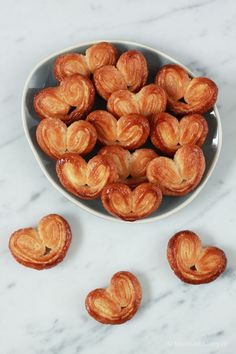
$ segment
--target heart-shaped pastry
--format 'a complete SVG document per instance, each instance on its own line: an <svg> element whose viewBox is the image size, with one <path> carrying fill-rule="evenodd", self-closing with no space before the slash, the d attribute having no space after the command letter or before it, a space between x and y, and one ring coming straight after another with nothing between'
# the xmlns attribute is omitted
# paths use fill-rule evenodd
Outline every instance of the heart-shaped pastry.
<svg viewBox="0 0 236 354"><path fill-rule="evenodd" d="M206 112L213 107L217 99L218 89L215 83L211 80L205 77L190 78L186 70L175 64L166 64L157 73L155 79L155 83L161 87L166 91L168 98L168 108L177 115L181 115Z"/></svg>
<svg viewBox="0 0 236 354"><path fill-rule="evenodd" d="M129 221L134 221L143 218L147 216L159 208L162 200L162 192L158 186L150 183L141 183L133 190L130 189L129 186L123 183L113 183L107 185L102 191L101 198L104 208L111 214L124 220Z"/></svg>
<svg viewBox="0 0 236 354"><path fill-rule="evenodd" d="M73 123L68 127L61 120L54 118L49 118L41 121L37 127L36 132L36 138L39 145L44 152L49 156L55 159L61 158L66 152L71 152L80 154L84 155L90 152L94 147L96 143L97 139L97 135L96 130L93 125L86 121L82 120L77 121Z"/></svg>
<svg viewBox="0 0 236 354"><path fill-rule="evenodd" d="M91 158L87 163L80 155L71 153L66 153L61 159L57 160L56 167L56 171L59 179L62 185L71 193L83 199L94 199L100 196L102 190L106 184L111 183L118 180L119 176L116 167L109 158L108 160L105 156L98 155Z"/></svg>
<svg viewBox="0 0 236 354"><path fill-rule="evenodd" d="M34 100L34 109L37 114L41 119L48 118L57 118L67 123L80 119L87 113L91 110L94 100L95 94L95 90L92 83L88 78L83 76L79 74L75 74L68 77L61 81L59 86L46 88L41 90L35 95Z"/></svg>
<svg viewBox="0 0 236 354"><path fill-rule="evenodd" d="M86 55L75 53L68 53L58 56L55 62L54 67L54 74L57 80L61 81L65 79L65 78L74 74L80 74L88 77L97 69L105 65L115 65L117 60L118 55L116 48L109 43L105 42L101 42L96 44L89 47L86 51Z"/></svg>
<svg viewBox="0 0 236 354"><path fill-rule="evenodd" d="M114 116L119 117L132 113L137 114L141 114L145 116L150 116L150 115L165 111L166 107L167 100L167 96L164 90L160 87L154 84L150 84L143 87L139 92L135 94L127 90L120 90L112 93L108 100L107 104L107 108Z"/></svg>
<svg viewBox="0 0 236 354"><path fill-rule="evenodd" d="M177 233L169 240L167 251L167 256L170 266L178 277L184 282L192 284L199 284L208 283L214 280L225 270L227 262L225 254L221 249L211 246L207 247L203 247L200 238L192 231L185 230Z"/></svg>
<svg viewBox="0 0 236 354"><path fill-rule="evenodd" d="M135 314L140 306L142 298L142 289L140 284L138 280L132 273L126 271L122 271L113 275L109 287L105 289L101 288L91 291L87 296L85 301L85 305L88 312L95 320L104 324L121 324L131 319Z"/></svg>
<svg viewBox="0 0 236 354"><path fill-rule="evenodd" d="M96 89L100 96L106 100L109 98L112 93L118 90L122 90L127 89L133 92L139 91L145 84L147 80L148 73L148 69L146 60L144 56L140 51L134 50L130 50L122 54L118 60L116 66L108 65L102 67L95 71L93 78Z"/></svg>
<svg viewBox="0 0 236 354"><path fill-rule="evenodd" d="M63 260L70 245L72 236L69 225L65 219L58 215L54 214L50 214L42 218L39 223L37 230L32 228L24 228L17 231L12 234L9 241L9 248L13 256L17 261L25 266L39 270L52 267L56 265Z"/></svg>
<svg viewBox="0 0 236 354"><path fill-rule="evenodd" d="M150 137L153 144L155 146L161 151L169 155L173 155L181 146L188 144L195 144L201 147L204 142L208 133L208 125L206 119L202 115L196 114L186 115L179 121L173 116L165 112L157 114L152 117L152 126L151 133Z"/></svg>
<svg viewBox="0 0 236 354"><path fill-rule="evenodd" d="M125 148L130 149L135 149L143 145L146 141L149 135L150 130L149 123L146 117L139 114L132 114L126 115L122 117L117 120L112 114L106 111L101 110L97 110L90 113L86 120L92 124L96 129L97 133L97 137L100 142L105 145L113 145L117 144Z"/></svg>
<svg viewBox="0 0 236 354"><path fill-rule="evenodd" d="M141 182L147 181L146 174L146 170L149 162L158 156L154 150L150 149L138 149L131 153L127 150L117 145L113 145L109 146L106 146L99 150L98 154L101 154L107 157L112 159L113 163L116 165L119 176L119 181L129 185L133 187L137 186Z"/></svg>
<svg viewBox="0 0 236 354"><path fill-rule="evenodd" d="M195 189L200 182L202 177L205 170L205 159L201 148L196 145L185 145L178 150L175 154L173 160L169 158L165 157L158 157L153 160L148 164L147 171L147 177L149 182L159 185L164 195L168 195L177 196L184 195Z"/></svg>

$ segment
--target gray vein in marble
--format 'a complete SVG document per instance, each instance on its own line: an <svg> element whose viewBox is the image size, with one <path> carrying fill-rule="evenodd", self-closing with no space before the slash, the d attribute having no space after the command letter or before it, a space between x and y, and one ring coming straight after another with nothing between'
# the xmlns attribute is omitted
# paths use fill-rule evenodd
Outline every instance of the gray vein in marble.
<svg viewBox="0 0 236 354"><path fill-rule="evenodd" d="M231 192L231 190L227 189L228 190L221 192L223 193L216 195L218 196L209 202L211 203L206 204L204 208L203 208L192 218L191 218L184 224L185 226L191 224L195 221L201 216L205 214L208 210L210 210L212 206L214 206L218 203L222 201L222 199L225 199Z"/></svg>
<svg viewBox="0 0 236 354"><path fill-rule="evenodd" d="M0 145L0 149L6 148L9 145L15 142L20 139L24 136L24 133L21 133L17 135L12 138L9 139L4 142L3 141Z"/></svg>
<svg viewBox="0 0 236 354"><path fill-rule="evenodd" d="M15 287L16 285L16 283L14 282L12 282L7 285L7 289L11 289Z"/></svg>
<svg viewBox="0 0 236 354"><path fill-rule="evenodd" d="M204 1L200 3L198 2L185 6L174 8L167 12L159 15L155 16L142 20L141 20L137 23L150 23L158 21L156 20L164 19L176 13L188 10L193 10L197 8L200 8L205 7L205 6L217 1L218 0L207 0L209 1Z"/></svg>
<svg viewBox="0 0 236 354"><path fill-rule="evenodd" d="M10 101L15 99L15 95L11 94L8 94L8 95L1 99L1 103L8 103Z"/></svg>
<svg viewBox="0 0 236 354"><path fill-rule="evenodd" d="M119 28L122 26L126 26L128 27L136 25L142 25L151 24L159 20L161 20L173 15L182 11L189 10L193 10L197 8L201 8L212 3L218 1L216 0L209 0L200 3L196 3L191 5L185 6L179 8L175 8L165 13L158 15L157 15L143 19L140 19L136 21L123 22L118 25L117 26L114 22L111 26L111 24L103 24L103 29L107 30ZM94 31L99 31L101 28L100 24L94 26L85 27L81 27L74 33L71 33L72 37L75 33L77 36L78 30L81 32Z"/></svg>

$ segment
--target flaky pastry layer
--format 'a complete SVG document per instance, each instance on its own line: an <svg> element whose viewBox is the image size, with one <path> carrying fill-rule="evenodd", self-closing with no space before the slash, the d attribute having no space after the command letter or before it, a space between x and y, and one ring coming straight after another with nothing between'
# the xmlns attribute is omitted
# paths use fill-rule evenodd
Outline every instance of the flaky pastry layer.
<svg viewBox="0 0 236 354"><path fill-rule="evenodd" d="M166 91L168 98L168 107L175 115L181 115L197 113L201 114L210 110L214 105L217 99L218 89L215 83L211 80L205 77L200 77L190 78L186 70L175 64L166 64L156 73L155 82Z"/></svg>
<svg viewBox="0 0 236 354"><path fill-rule="evenodd" d="M158 209L162 201L162 193L160 188L156 185L149 183L142 183L132 190L130 188L127 184L121 183L113 183L108 185L102 190L101 198L104 208L111 214L124 220L131 221L138 220L145 217L149 215L153 212Z"/></svg>
<svg viewBox="0 0 236 354"><path fill-rule="evenodd" d="M147 177L150 182L158 185L161 189L164 195L178 196L185 195L197 187L201 180L205 169L205 160L204 155L200 147L196 145L183 145L175 154L173 159L166 157L161 156L156 158L149 163L147 169Z"/></svg>
<svg viewBox="0 0 236 354"><path fill-rule="evenodd" d="M211 246L203 247L200 238L193 231L185 230L177 233L169 240L167 250L167 258L172 269L179 278L186 283L195 284L199 284L208 283L214 280L225 270L227 262L225 254L221 249Z"/></svg>
<svg viewBox="0 0 236 354"><path fill-rule="evenodd" d="M150 131L149 123L147 118L139 114L131 114L120 117L118 120L110 113L106 111L102 110L96 110L89 114L86 120L92 124L96 128L98 140L105 145L113 145L117 144L127 149L135 149L143 145L146 141L149 135Z"/></svg>
<svg viewBox="0 0 236 354"><path fill-rule="evenodd" d="M35 95L34 100L34 109L37 114L41 119L48 118L55 118L60 119L66 123L70 123L76 120L83 118L91 109L94 102L95 94L95 90L93 85L91 81L87 78L79 74L75 74L66 78L60 82L59 86L46 88L41 90Z"/></svg>
<svg viewBox="0 0 236 354"><path fill-rule="evenodd" d="M33 268L39 270L52 267L56 265L63 260L70 245L72 236L70 227L66 220L59 215L55 214L51 214L42 218L39 223L37 229L29 228L25 228L15 231L11 236L9 242L9 248L16 261L27 267Z"/></svg>
<svg viewBox="0 0 236 354"><path fill-rule="evenodd" d="M163 152L169 155L173 155L180 147L189 144L194 144L200 146L202 146L207 136L208 132L208 125L206 119L201 115L197 114L193 114L187 115L183 117L179 120L173 116L165 112L157 114L152 117L152 127L150 137L153 145Z"/></svg>
<svg viewBox="0 0 236 354"><path fill-rule="evenodd" d="M105 289L101 288L91 291L87 296L85 301L85 305L88 312L95 320L104 324L121 324L131 319L135 314L139 308L141 303L142 297L142 289L140 284L136 276L129 272L125 271L121 271L113 275L109 287Z"/></svg>

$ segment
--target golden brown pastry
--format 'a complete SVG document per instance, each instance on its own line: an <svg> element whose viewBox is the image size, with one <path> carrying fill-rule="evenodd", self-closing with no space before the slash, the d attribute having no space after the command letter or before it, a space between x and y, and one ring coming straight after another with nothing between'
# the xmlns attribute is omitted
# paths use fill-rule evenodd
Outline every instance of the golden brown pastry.
<svg viewBox="0 0 236 354"><path fill-rule="evenodd" d="M111 183L118 180L118 173L116 167L109 158L108 160L105 156L98 155L91 158L87 163L80 155L71 153L66 153L62 158L57 161L56 166L56 171L59 179L62 185L71 193L83 199L96 199L100 195L102 190L106 184Z"/></svg>
<svg viewBox="0 0 236 354"><path fill-rule="evenodd" d="M95 95L95 91L92 82L87 78L83 76L78 74L73 75L68 77L61 81L59 86L46 88L41 90L35 95L34 100L34 108L37 114L41 119L48 118L55 118L60 119L66 123L69 123L76 120L80 119L87 113L91 110L94 100Z"/></svg>
<svg viewBox="0 0 236 354"><path fill-rule="evenodd" d="M183 145L175 154L173 160L169 158L165 157L158 157L153 160L148 164L147 171L147 177L149 182L159 185L164 195L168 195L177 196L184 195L195 189L200 182L202 177L205 170L205 159L201 148L196 145Z"/></svg>
<svg viewBox="0 0 236 354"><path fill-rule="evenodd" d="M79 153L77 154L85 155L90 152L91 152L95 145L97 140L97 135L96 130L93 125L86 121L82 120L77 121L72 123L68 128L65 123L58 119L53 118L49 118L41 121L37 127L36 132L36 138L39 145L44 152L49 156L55 159L61 158L66 152Z"/></svg>
<svg viewBox="0 0 236 354"><path fill-rule="evenodd" d="M97 69L105 65L115 65L118 57L117 49L109 43L105 42L100 42L89 47L86 51L86 55L75 53L68 53L61 55L57 57L54 66L54 74L57 80L61 81L65 79L65 78L74 74L80 74L87 77Z"/></svg>
<svg viewBox="0 0 236 354"><path fill-rule="evenodd" d="M165 91L160 87L154 84L150 84L143 87L139 92L135 94L127 90L120 90L112 93L108 100L107 104L107 108L114 116L119 117L132 113L137 114L141 114L145 116L150 116L150 115L165 111L166 108L167 98Z"/></svg>
<svg viewBox="0 0 236 354"><path fill-rule="evenodd" d="M93 79L96 89L100 96L106 100L109 98L112 93L118 90L122 90L127 89L133 92L139 91L145 84L147 80L148 73L148 69L146 60L144 56L140 51L134 50L130 50L122 54L117 62L116 67L111 65L107 65L100 68L95 71Z"/></svg>
<svg viewBox="0 0 236 354"><path fill-rule="evenodd" d="M214 280L222 273L223 273L226 267L227 261L225 254L221 249L211 246L207 247L203 247L200 238L192 231L185 230L177 233L169 240L167 251L167 258L172 269L179 278L186 283L195 284L199 284L208 283Z"/></svg>
<svg viewBox="0 0 236 354"><path fill-rule="evenodd" d="M147 216L159 208L162 200L162 193L160 188L156 185L149 183L142 183L137 186L134 190L131 190L129 186L123 183L112 183L104 187L102 191L101 198L104 208L111 214L124 220L129 221L134 221L143 218Z"/></svg>
<svg viewBox="0 0 236 354"><path fill-rule="evenodd" d="M136 150L132 153L118 145L113 145L109 146L105 146L97 153L103 155L111 159L116 166L119 176L119 181L129 185L133 187L143 182L147 181L146 172L147 167L150 161L158 156L154 150L145 148Z"/></svg>
<svg viewBox="0 0 236 354"><path fill-rule="evenodd" d="M215 83L211 80L205 77L190 78L186 70L175 64L166 64L156 74L155 82L166 91L168 98L168 107L175 115L181 115L197 113L201 114L211 109L215 104L217 97L218 89Z"/></svg>
<svg viewBox="0 0 236 354"><path fill-rule="evenodd" d="M126 271L122 271L113 275L109 287L105 289L102 288L91 291L87 296L85 301L85 305L88 312L95 320L104 324L121 324L131 319L135 314L140 306L142 298L142 289L140 284L138 280L132 273Z"/></svg>
<svg viewBox="0 0 236 354"><path fill-rule="evenodd" d="M17 231L12 234L9 241L9 248L16 261L27 267L33 268L39 270L55 266L64 259L71 242L72 235L71 232L70 227L66 220L59 215L55 214L51 214L42 218L39 223L37 229L31 228L24 228Z"/></svg>
<svg viewBox="0 0 236 354"><path fill-rule="evenodd" d="M128 149L135 149L143 145L146 141L149 135L150 130L149 123L146 117L139 114L132 114L126 115L122 117L117 120L112 114L106 111L102 110L92 111L88 116L86 121L90 122L96 128L98 140L105 145L112 145L117 144L124 147Z"/></svg>
<svg viewBox="0 0 236 354"><path fill-rule="evenodd" d="M169 155L173 155L181 146L188 144L195 144L201 147L204 142L208 133L208 125L206 119L202 115L196 114L186 115L179 121L173 116L165 112L157 114L152 117L152 126L151 133L150 137L153 144L156 147L161 151Z"/></svg>

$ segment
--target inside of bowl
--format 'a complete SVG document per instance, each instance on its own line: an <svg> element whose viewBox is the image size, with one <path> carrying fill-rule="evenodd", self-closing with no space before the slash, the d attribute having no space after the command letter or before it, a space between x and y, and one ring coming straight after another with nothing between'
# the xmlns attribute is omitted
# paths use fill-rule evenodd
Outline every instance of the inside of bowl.
<svg viewBox="0 0 236 354"><path fill-rule="evenodd" d="M31 145L40 161L44 171L49 179L56 184L59 189L63 190L55 171L55 161L46 156L39 147L36 140L36 128L39 122L39 119L36 114L33 107L33 97L41 88L58 85L53 75L53 64L58 54L41 63L33 72L30 77L25 92L25 100L23 108L24 113L25 125L28 132ZM183 197L164 197L161 207L154 213L147 217L147 219L152 219L156 217L162 217L166 214L180 207L184 203L185 205L188 200L192 199L193 193L197 194L197 191L205 181L214 163L217 153L219 145L218 122L216 113L213 109L211 112L205 114L209 128L209 133L205 142L202 148L206 159L206 169L202 181L196 190ZM135 49L142 51L148 61L149 71L148 83L153 82L154 76L159 68L166 64L176 62L163 54L137 44L129 43L123 43L112 41L120 53L128 50ZM89 208L103 216L109 215L103 207L99 199L90 201L80 199L72 195L68 192L64 190L64 194L70 195L77 204ZM97 109L106 109L106 102L97 96L94 106ZM62 52L71 52L84 53L89 45L83 45ZM153 147L149 141L146 146ZM96 149L93 153L96 154Z"/></svg>

